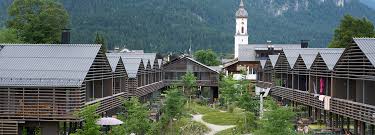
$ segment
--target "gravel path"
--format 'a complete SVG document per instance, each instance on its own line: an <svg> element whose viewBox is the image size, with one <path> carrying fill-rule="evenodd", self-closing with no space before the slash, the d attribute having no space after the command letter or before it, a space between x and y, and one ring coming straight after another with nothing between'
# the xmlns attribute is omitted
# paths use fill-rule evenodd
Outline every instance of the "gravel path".
<svg viewBox="0 0 375 135"><path fill-rule="evenodd" d="M224 130L235 127L235 125L226 125L226 126L211 124L206 122L202 120L203 115L192 115L193 117L192 119L195 121L199 122L207 126L211 131L205 135L213 135L223 130Z"/></svg>

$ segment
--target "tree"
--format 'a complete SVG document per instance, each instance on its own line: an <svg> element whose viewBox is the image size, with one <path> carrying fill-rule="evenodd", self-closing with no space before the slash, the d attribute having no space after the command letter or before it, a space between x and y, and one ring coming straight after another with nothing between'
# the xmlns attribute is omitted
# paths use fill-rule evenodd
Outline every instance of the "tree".
<svg viewBox="0 0 375 135"><path fill-rule="evenodd" d="M80 111L76 114L79 118L83 119L83 127L82 129L78 129L77 128L76 133L72 134L75 135L101 135L100 129L102 128L100 126L96 124L97 120L100 118L99 114L96 113L97 108L99 107L100 103L95 103L97 104L90 105L85 107Z"/></svg>
<svg viewBox="0 0 375 135"><path fill-rule="evenodd" d="M169 120L170 128L172 128L173 123L173 119L175 118L179 118L182 114L184 103L185 105L185 100L180 90L178 90L176 86L171 86L167 92L166 97L164 104L165 104L163 110L164 108L164 113L165 117Z"/></svg>
<svg viewBox="0 0 375 135"><path fill-rule="evenodd" d="M251 86L253 88L254 86L248 81L241 81L240 84L242 89L240 89L241 91L241 93L238 99L238 107L239 107L246 110L246 111L254 113L258 113L259 109L259 102L255 97L251 96L249 91L251 91L247 89Z"/></svg>
<svg viewBox="0 0 375 135"><path fill-rule="evenodd" d="M193 73L189 72L188 72L183 76L182 77L183 86L184 90L183 90L185 94L185 95L189 97L189 102L191 102L191 96L196 93L196 86L197 86L196 82L197 78L195 77Z"/></svg>
<svg viewBox="0 0 375 135"><path fill-rule="evenodd" d="M276 133L280 134L281 135L291 135L295 134L293 127L292 119L294 118L295 114L290 107L281 107L276 104L275 101L271 100L267 100L267 110L265 113L263 118L259 121L260 127L255 131L254 135L272 135Z"/></svg>
<svg viewBox="0 0 375 135"><path fill-rule="evenodd" d="M375 30L373 25L370 21L365 18L360 19L353 17L349 15L345 15L343 19L341 20L341 24L336 28L333 39L329 45L330 48L344 48L351 43L353 37L374 37L375 35Z"/></svg>
<svg viewBox="0 0 375 135"><path fill-rule="evenodd" d="M117 117L125 123L121 125L116 127L111 131L112 133L120 135L133 133L138 134L145 134L147 131L151 126L151 122L149 118L149 113L147 107L144 106L140 103L138 98L134 97L132 97L129 101L125 101L124 104L123 108L127 110L127 112Z"/></svg>
<svg viewBox="0 0 375 135"><path fill-rule="evenodd" d="M236 88L237 81L232 79L234 78L230 76L227 76L222 79L219 84L220 95L224 100L225 104L228 105L229 103L233 103L233 102L237 101L238 93L238 92Z"/></svg>
<svg viewBox="0 0 375 135"><path fill-rule="evenodd" d="M103 45L102 46L103 52L107 52L107 46L104 36L98 32L96 32L95 39L94 43L99 44Z"/></svg>
<svg viewBox="0 0 375 135"><path fill-rule="evenodd" d="M0 43L21 43L23 42L19 39L18 38L15 30L13 29L3 29L1 30L0 31Z"/></svg>
<svg viewBox="0 0 375 135"><path fill-rule="evenodd" d="M68 13L63 7L62 5L54 0L14 0L12 4L9 8L8 11L10 18L7 22L7 27L16 30L17 36L23 41L27 43L59 43L61 35L62 29L66 27L69 21Z"/></svg>
<svg viewBox="0 0 375 135"><path fill-rule="evenodd" d="M194 54L194 58L198 61L208 66L216 66L220 65L220 61L218 59L217 54L210 49L206 50L200 50L195 52Z"/></svg>

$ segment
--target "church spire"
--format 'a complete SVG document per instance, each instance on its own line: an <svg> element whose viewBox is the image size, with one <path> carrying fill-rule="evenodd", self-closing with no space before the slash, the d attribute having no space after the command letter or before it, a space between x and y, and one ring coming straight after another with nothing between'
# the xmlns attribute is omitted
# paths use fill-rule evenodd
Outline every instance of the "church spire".
<svg viewBox="0 0 375 135"><path fill-rule="evenodd" d="M240 3L240 8L244 8L244 5L243 0L241 0Z"/></svg>
<svg viewBox="0 0 375 135"><path fill-rule="evenodd" d="M245 8L243 0L241 0L240 3L239 8L236 13L236 17L239 18L247 18L248 16L248 14Z"/></svg>

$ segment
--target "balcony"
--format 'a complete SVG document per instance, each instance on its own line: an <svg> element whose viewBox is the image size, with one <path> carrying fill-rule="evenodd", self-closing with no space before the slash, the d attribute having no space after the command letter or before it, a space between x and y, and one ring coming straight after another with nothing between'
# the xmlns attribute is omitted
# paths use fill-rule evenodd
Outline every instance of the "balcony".
<svg viewBox="0 0 375 135"><path fill-rule="evenodd" d="M137 88L135 94L136 95L140 97L144 96L151 93L164 87L166 85L162 82L164 81L158 81L160 82L156 82L143 86Z"/></svg>
<svg viewBox="0 0 375 135"><path fill-rule="evenodd" d="M354 119L365 122L371 124L375 124L375 106L370 105L351 101L342 99L335 98L331 98L330 103L330 109L329 111L336 114ZM279 97L300 103L309 106L321 109L324 109L324 105L322 101L319 101L318 97L313 94L306 91L295 90L278 86L273 86L271 83L267 82L261 82L261 81L257 83L258 88L259 87L263 87L264 88L271 87L271 95Z"/></svg>
<svg viewBox="0 0 375 135"><path fill-rule="evenodd" d="M116 94L115 95L109 96L91 101L86 103L85 106L92 105L98 103L100 103L99 107L97 109L97 113L102 113L106 111L110 110L119 106L123 103L123 99L127 98L126 93L124 92Z"/></svg>
<svg viewBox="0 0 375 135"><path fill-rule="evenodd" d="M202 86L213 87L217 87L218 85L218 81L216 80L197 80L196 83L197 81L197 86ZM167 85L165 86L174 84L177 85L182 85L182 80L164 80L164 85Z"/></svg>

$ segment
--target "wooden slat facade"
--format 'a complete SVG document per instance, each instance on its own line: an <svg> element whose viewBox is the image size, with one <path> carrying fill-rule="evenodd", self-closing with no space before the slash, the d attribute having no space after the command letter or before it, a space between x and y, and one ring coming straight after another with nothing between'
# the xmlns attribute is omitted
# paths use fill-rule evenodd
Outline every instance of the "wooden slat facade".
<svg viewBox="0 0 375 135"><path fill-rule="evenodd" d="M287 88L290 86L276 86L275 82L267 80L265 81L260 80L256 83L258 87L267 88L271 88L271 95L285 99L321 110L325 110L326 112L336 114L339 116L346 117L363 123L357 127L362 127L360 135L365 133L364 128L366 124L375 125L375 102L373 99L375 83L375 67L366 56L358 45L354 41L345 49L333 70L330 70L319 52L318 53L309 71L300 55L299 56L292 70L290 69L285 56L282 52L280 56L275 68L273 70L276 74L276 78L283 79L281 75L289 77L291 74L293 78L300 76L308 76L308 91L303 91L294 86L291 88ZM319 79L324 79L324 91L323 95L327 95L331 97L329 102L330 106L329 110L324 109L324 102L319 100L319 88L320 84ZM290 83L296 83L296 79L285 79ZM272 69L265 69L265 73L271 71ZM270 65L267 60L266 65ZM358 128L354 130L358 133Z"/></svg>

